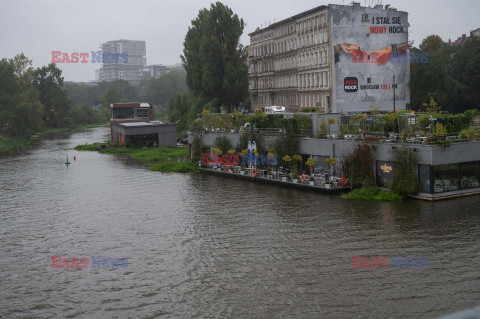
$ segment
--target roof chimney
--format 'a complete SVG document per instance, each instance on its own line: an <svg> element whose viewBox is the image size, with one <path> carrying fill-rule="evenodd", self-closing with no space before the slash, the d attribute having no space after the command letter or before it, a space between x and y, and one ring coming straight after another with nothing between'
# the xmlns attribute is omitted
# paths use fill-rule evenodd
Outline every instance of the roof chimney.
<svg viewBox="0 0 480 319"><path fill-rule="evenodd" d="M355 8L360 8L360 2L352 2L352 6Z"/></svg>
<svg viewBox="0 0 480 319"><path fill-rule="evenodd" d="M377 9L383 9L383 5L381 4L377 4L377 6L376 4L374 8Z"/></svg>

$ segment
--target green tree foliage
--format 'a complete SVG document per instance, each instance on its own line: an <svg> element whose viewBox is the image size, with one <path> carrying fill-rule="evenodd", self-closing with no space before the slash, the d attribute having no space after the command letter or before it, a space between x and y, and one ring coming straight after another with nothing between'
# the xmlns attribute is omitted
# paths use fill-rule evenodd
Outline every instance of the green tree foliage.
<svg viewBox="0 0 480 319"><path fill-rule="evenodd" d="M196 135L193 140L192 147L192 162L196 163L197 162L201 159L201 156L202 152L206 151L204 146L203 145L203 141L201 137L197 135Z"/></svg>
<svg viewBox="0 0 480 319"><path fill-rule="evenodd" d="M273 149L274 148L277 151L279 162L282 165L288 166L289 163L287 163L282 159L287 155L292 156L300 153L300 142L299 137L293 134L285 134L276 139Z"/></svg>
<svg viewBox="0 0 480 319"><path fill-rule="evenodd" d="M453 67L451 63L451 55L453 52L453 48L444 43L440 37L436 35L432 35L423 40L419 53L424 53L428 54L428 63L414 63L411 67L411 77L410 81L411 95L411 100L414 107L420 108L423 104L429 102L431 97L441 106L445 106L449 103L451 98L457 94L459 86L453 74Z"/></svg>
<svg viewBox="0 0 480 319"><path fill-rule="evenodd" d="M222 152L222 154L227 154L229 150L232 150L233 148L233 147L228 137L224 136L218 136L215 140L215 147L221 150Z"/></svg>
<svg viewBox="0 0 480 319"><path fill-rule="evenodd" d="M177 133L180 137L184 137L188 128L188 124L194 121L198 113L198 111L195 106L196 104L194 98L191 93L187 92L183 93L179 93L167 103L167 119L172 122L177 122Z"/></svg>
<svg viewBox="0 0 480 319"><path fill-rule="evenodd" d="M111 103L118 103L122 102L122 97L113 84L110 84L103 93L101 97L101 103L103 108L109 108ZM124 101L128 103L128 100Z"/></svg>
<svg viewBox="0 0 480 319"><path fill-rule="evenodd" d="M480 37L473 36L465 42L465 44L457 48L455 53L452 57L452 67L456 79L460 84L460 91L451 104L448 110L456 112L462 112L468 109L473 108L480 109Z"/></svg>
<svg viewBox="0 0 480 319"><path fill-rule="evenodd" d="M73 105L79 105L83 103L91 105L97 105L102 103L102 96L106 90L113 86L118 93L120 97L119 101L122 100L129 102L134 102L139 101L138 88L125 80L114 80L116 81L107 82L103 81L97 85L91 85L83 83L65 82L65 89L72 102ZM151 102L147 100L143 100L146 102Z"/></svg>
<svg viewBox="0 0 480 319"><path fill-rule="evenodd" d="M463 112L469 109L480 107L480 38L473 36L469 39L459 46L451 46L443 42L441 38L437 35L431 35L424 39L418 49L411 49L416 53L424 53L428 54L428 63L412 63L411 68L410 80L411 98L413 108L424 110L423 105L429 103L433 98L443 110L456 113Z"/></svg>
<svg viewBox="0 0 480 319"><path fill-rule="evenodd" d="M98 110L94 109L90 105L86 103L81 103L83 104L73 106L71 110L70 117L73 123L78 124L93 124L105 122L109 120L110 116L109 108L102 108Z"/></svg>
<svg viewBox="0 0 480 319"><path fill-rule="evenodd" d="M396 148L393 152L394 170L394 174L393 181L390 185L390 189L398 193L403 196L409 194L413 194L417 193L421 190L421 186L418 181L416 171L418 162L416 155L413 151L406 148Z"/></svg>
<svg viewBox="0 0 480 319"><path fill-rule="evenodd" d="M373 166L373 152L372 147L366 144L361 145L357 145L353 153L348 155L342 162L341 165L343 173L348 179L350 184L355 188L371 186L375 185L375 182Z"/></svg>
<svg viewBox="0 0 480 319"><path fill-rule="evenodd" d="M37 90L32 84L33 70L30 66L31 62L23 53L12 59L1 59L0 64L0 134L12 136L20 135L32 131L37 130L43 126L42 116L44 111L44 106L39 100L39 95Z"/></svg>
<svg viewBox="0 0 480 319"><path fill-rule="evenodd" d="M189 88L197 99L204 103L211 103L216 112L220 112L222 106L227 107L228 110L242 102L248 97L248 72L246 62L246 49L238 42L244 28L244 22L231 9L220 2L210 5L210 9L202 9L189 28L185 38L183 54L181 58L187 74L186 79Z"/></svg>
<svg viewBox="0 0 480 319"><path fill-rule="evenodd" d="M33 71L33 84L36 88L38 90L40 102L44 105L45 109L43 116L43 120L46 125L52 127L65 127L68 123L68 117L70 110L71 103L66 93L63 89L63 77L61 76L62 72L55 64L52 63L47 66L44 66Z"/></svg>
<svg viewBox="0 0 480 319"><path fill-rule="evenodd" d="M165 106L171 98L173 98L176 94L186 92L187 88L185 78L187 73L183 70L174 70L158 78L152 78L141 81L138 85L138 95L142 101L147 101L156 105Z"/></svg>

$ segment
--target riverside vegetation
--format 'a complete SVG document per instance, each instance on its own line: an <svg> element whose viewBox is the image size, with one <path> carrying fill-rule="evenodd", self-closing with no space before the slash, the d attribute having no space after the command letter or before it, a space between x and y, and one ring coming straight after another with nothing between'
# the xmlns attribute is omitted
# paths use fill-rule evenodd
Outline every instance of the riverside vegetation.
<svg viewBox="0 0 480 319"><path fill-rule="evenodd" d="M150 166L147 168L152 171L185 173L197 171L199 167L188 160L189 153L188 148L172 146L165 147L143 148L139 149L129 148L124 148L112 143L112 146L102 150L99 152L104 154L125 155L133 158ZM99 147L100 143L93 143L91 144L78 145L73 149L81 151L97 151Z"/></svg>
<svg viewBox="0 0 480 319"><path fill-rule="evenodd" d="M164 117L166 103L177 94L186 90L185 71L181 70L174 70L159 78L145 79L133 84L123 80L118 80L111 82L102 82L97 85L90 85L82 83L65 82L61 71L55 64L51 64L37 68L32 68L32 61L22 53L10 59L0 59L0 156L15 155L29 148L31 138L38 134L95 126L108 122L110 115L110 110L108 106L112 103L138 101L152 102L155 116L160 119Z"/></svg>

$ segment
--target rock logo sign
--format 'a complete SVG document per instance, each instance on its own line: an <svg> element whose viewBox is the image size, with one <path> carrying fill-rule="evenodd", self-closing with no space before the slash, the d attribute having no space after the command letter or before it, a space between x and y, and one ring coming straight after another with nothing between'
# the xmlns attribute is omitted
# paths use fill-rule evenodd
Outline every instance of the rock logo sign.
<svg viewBox="0 0 480 319"><path fill-rule="evenodd" d="M344 88L345 92L354 92L358 91L358 79L355 77L348 77L344 79Z"/></svg>

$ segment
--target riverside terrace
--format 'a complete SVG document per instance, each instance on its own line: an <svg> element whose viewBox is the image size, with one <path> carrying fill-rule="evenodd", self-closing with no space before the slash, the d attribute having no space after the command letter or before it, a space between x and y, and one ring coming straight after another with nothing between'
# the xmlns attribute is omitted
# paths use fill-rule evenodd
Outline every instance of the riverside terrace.
<svg viewBox="0 0 480 319"><path fill-rule="evenodd" d="M226 137L234 148L240 151L241 135L246 134L262 140L267 151L280 136L290 135L298 137L301 159L299 166L300 170L306 171L305 163L310 157L316 160L311 174L330 173L332 168L325 163L325 159L334 158L338 159L333 171L337 177L342 177L341 161L353 152L357 146L366 143L373 147L373 167L377 186L387 187L392 183L395 170L393 151L397 149L408 149L415 153L417 158L416 171L418 180L422 188L421 192L413 196L422 199L433 200L463 196L470 194L480 194L480 119L477 112L470 111L457 115L401 112L374 115L365 113L349 115L341 114L311 114L294 113L279 115L259 113L247 115L241 114L211 114L204 112L202 117L195 121L188 132L188 140L191 147L195 137L200 137L204 147L212 152L218 137Z"/></svg>

